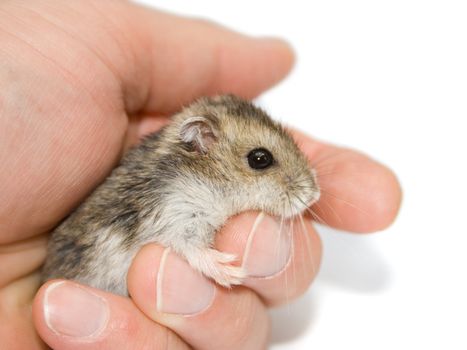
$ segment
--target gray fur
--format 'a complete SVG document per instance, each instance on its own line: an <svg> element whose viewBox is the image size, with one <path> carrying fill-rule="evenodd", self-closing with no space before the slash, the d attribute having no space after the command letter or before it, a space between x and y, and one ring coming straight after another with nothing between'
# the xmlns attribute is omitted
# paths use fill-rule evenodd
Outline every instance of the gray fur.
<svg viewBox="0 0 467 350"><path fill-rule="evenodd" d="M287 132L264 112L247 101L229 95L210 98L202 98L175 115L171 124L145 138L140 145L128 152L114 171L76 210L55 229L49 242L47 259L43 269L43 279L60 278L73 279L86 284L119 294L127 295L126 274L132 259L142 245L153 242L169 247L182 256L196 269L225 286L241 283L243 271L228 264L235 257L212 250L215 234L230 216L246 210L260 210L272 215L288 217L298 214L319 197L319 190L314 174L303 155ZM270 150L275 159L274 165L261 171L249 168L246 157L250 150L261 147Z"/></svg>

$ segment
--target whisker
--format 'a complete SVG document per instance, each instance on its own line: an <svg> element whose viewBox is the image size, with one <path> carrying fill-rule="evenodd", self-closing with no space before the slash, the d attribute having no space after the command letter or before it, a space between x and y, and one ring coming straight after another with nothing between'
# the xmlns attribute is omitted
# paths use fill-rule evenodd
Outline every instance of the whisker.
<svg viewBox="0 0 467 350"><path fill-rule="evenodd" d="M340 197L325 189L321 188L320 187L320 192L331 197L344 203L356 210L366 215L366 216L370 216L370 214L357 206L354 204ZM323 203L332 211L334 216L341 222L343 221L334 208L329 205L330 204L325 201L321 201L315 204L316 205L319 203ZM313 188L305 183L306 184L297 183L293 186L297 189L308 190L312 190ZM324 212L324 208L319 208L318 206L318 208ZM306 205L303 201L299 199L302 203ZM313 214L317 215L319 214L315 213Z"/></svg>
<svg viewBox="0 0 467 350"><path fill-rule="evenodd" d="M283 216L281 216L281 220L278 233L277 236L274 251L273 255L274 253L276 260L275 266L277 272L278 271L280 267L280 257L279 253L280 253L281 234L283 234Z"/></svg>
<svg viewBox="0 0 467 350"><path fill-rule="evenodd" d="M315 220L319 222L318 223L328 226L330 226L327 222L314 211L310 208L305 209L310 213Z"/></svg>
<svg viewBox="0 0 467 350"><path fill-rule="evenodd" d="M306 229L305 223L303 217L304 216L300 216L300 220L302 228L303 231L302 231L305 236L305 242L307 249L310 261L311 261L313 272L313 274L316 274L316 267L314 263L312 250L312 246L310 238Z"/></svg>
<svg viewBox="0 0 467 350"><path fill-rule="evenodd" d="M324 212L324 208L322 208L320 207L320 203L321 203L327 206L333 215L341 224L343 223L342 219L338 214L332 207L328 202L324 201L323 201L315 204L316 208Z"/></svg>
<svg viewBox="0 0 467 350"><path fill-rule="evenodd" d="M287 305L289 305L289 291L288 284L289 286L288 279L287 269L285 269L284 273L285 283L285 287L286 295L285 293L286 301ZM290 224L289 228L291 231L293 228L293 220L291 220L289 221L291 225Z"/></svg>
<svg viewBox="0 0 467 350"><path fill-rule="evenodd" d="M290 305L289 294L288 282L287 273L283 274L285 275L285 294L286 304L289 306Z"/></svg>
<svg viewBox="0 0 467 350"><path fill-rule="evenodd" d="M298 196L295 197L305 206L305 210L312 215L312 217L320 223L325 225L329 226L327 222L323 219L315 212L311 209L312 208L307 207L307 203L306 203Z"/></svg>
<svg viewBox="0 0 467 350"><path fill-rule="evenodd" d="M329 160L342 155L344 153L340 152L336 152L336 153L331 154L327 156L322 157L314 160L312 163L312 167L316 168L316 166L320 165Z"/></svg>
<svg viewBox="0 0 467 350"><path fill-rule="evenodd" d="M358 207L352 203L342 198L341 198L326 190L321 189L321 191L322 193L331 197L342 202L368 216L370 216L370 214L362 209Z"/></svg>
<svg viewBox="0 0 467 350"><path fill-rule="evenodd" d="M290 240L291 238L290 247L290 259L294 259L295 258L291 255L294 253L295 243L295 237L294 239L295 234L293 230L291 230L290 233ZM293 283L295 285L297 285L296 271L294 261L291 261L292 265Z"/></svg>
<svg viewBox="0 0 467 350"><path fill-rule="evenodd" d="M331 154L327 156L316 159L313 159L312 163L311 161L311 165L314 169L315 168L323 164L326 164L327 161L334 158L339 156L343 154L338 152L337 153Z"/></svg>
<svg viewBox="0 0 467 350"><path fill-rule="evenodd" d="M327 176L335 175L339 175L343 173L342 172L336 171L332 171L324 172L320 170L322 169L316 169L316 176L319 180L319 178L323 178Z"/></svg>
<svg viewBox="0 0 467 350"><path fill-rule="evenodd" d="M233 236L234 241L236 242L240 240L240 232L239 230L235 230L232 236Z"/></svg>

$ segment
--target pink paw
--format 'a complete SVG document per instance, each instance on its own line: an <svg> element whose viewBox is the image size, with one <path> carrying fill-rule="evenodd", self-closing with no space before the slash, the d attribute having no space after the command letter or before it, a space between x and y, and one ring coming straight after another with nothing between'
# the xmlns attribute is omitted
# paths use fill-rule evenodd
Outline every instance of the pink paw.
<svg viewBox="0 0 467 350"><path fill-rule="evenodd" d="M209 249L198 250L196 253L186 257L191 266L213 280L220 285L229 288L234 285L239 285L246 276L244 268L231 265L236 259L236 256L232 254L224 253L217 251L218 250L207 248Z"/></svg>

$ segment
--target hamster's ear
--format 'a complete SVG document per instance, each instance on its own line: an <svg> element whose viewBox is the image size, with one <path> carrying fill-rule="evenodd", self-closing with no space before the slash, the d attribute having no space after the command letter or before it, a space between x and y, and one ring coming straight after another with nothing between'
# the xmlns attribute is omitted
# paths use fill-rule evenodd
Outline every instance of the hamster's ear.
<svg viewBox="0 0 467 350"><path fill-rule="evenodd" d="M201 116L194 116L186 119L182 124L180 128L180 136L182 141L190 144L193 149L198 152L202 154L206 154L213 143L217 142L218 135L218 131L216 126L214 122L205 117Z"/></svg>

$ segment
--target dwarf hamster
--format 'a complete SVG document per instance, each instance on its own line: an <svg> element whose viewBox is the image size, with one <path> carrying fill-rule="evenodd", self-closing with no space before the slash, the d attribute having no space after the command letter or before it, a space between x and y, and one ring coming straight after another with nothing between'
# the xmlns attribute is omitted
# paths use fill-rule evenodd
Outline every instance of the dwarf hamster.
<svg viewBox="0 0 467 350"><path fill-rule="evenodd" d="M215 235L229 217L246 210L259 210L274 216L289 218L300 213L317 200L320 193L315 174L291 137L280 124L274 121L262 110L251 103L231 95L199 99L172 117L171 123L159 131L149 135L139 145L128 152L106 180L67 218L53 231L48 246L48 252L42 275L43 279L66 278L118 294L127 295L126 275L133 258L142 245L152 242L168 247L188 261L193 268L225 287L241 283L244 273L241 267L232 266L235 256L214 250L213 245Z"/></svg>

